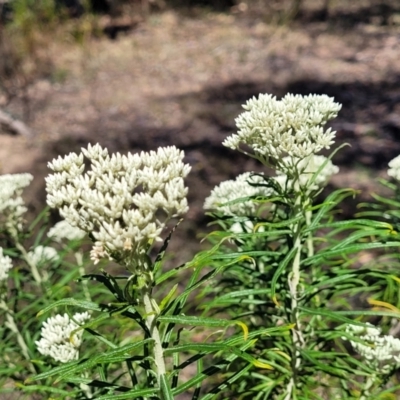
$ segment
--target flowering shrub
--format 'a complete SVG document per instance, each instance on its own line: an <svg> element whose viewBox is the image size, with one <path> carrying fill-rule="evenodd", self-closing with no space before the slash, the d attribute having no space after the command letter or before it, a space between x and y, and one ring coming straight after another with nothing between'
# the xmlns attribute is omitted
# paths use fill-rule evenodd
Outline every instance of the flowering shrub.
<svg viewBox="0 0 400 400"><path fill-rule="evenodd" d="M59 211L62 220L49 227L48 208L29 227L24 220L26 209L21 194L32 178L29 174L0 176L2 210L0 246L0 318L2 377L0 393L18 391L52 398L119 399L175 399L182 393L194 399L234 398L247 399L388 399L400 389L394 375L399 364L399 290L398 263L400 208L398 161L392 160L388 174L393 180L382 183L394 192L392 199L375 196L376 203L367 205L351 220L337 219L339 203L355 192L350 189L326 190L331 176L339 171L332 161L335 151L328 157L317 153L334 145L335 132L324 127L342 108L326 95L287 95L281 100L267 94L250 99L236 122L238 131L223 142L226 147L249 154L275 174L245 172L233 180L220 183L205 200L204 207L219 229L208 236L212 248L198 253L186 264L166 269L163 262L175 228L188 209L186 179L191 167L183 162L184 153L173 146L138 154L111 154L98 143L50 162L46 185L48 206ZM359 255L369 254L370 263L358 263ZM195 295L199 306L195 312L191 301ZM86 240L92 251L83 251ZM168 231L172 220L176 226Z"/></svg>

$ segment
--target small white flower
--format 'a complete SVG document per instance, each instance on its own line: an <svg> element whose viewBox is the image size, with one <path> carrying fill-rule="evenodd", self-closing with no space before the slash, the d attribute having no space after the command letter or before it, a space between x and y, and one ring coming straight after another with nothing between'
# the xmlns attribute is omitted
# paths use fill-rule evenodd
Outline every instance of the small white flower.
<svg viewBox="0 0 400 400"><path fill-rule="evenodd" d="M234 180L229 180L223 182L212 190L210 196L206 198L204 205L204 209L222 211L225 215L238 216L248 216L255 215L258 205L254 202L250 200L224 205L224 203L232 202L238 199L253 196L260 196L267 197L272 195L273 191L272 189L265 186L265 182L262 177L258 175L254 175L250 172L247 172L240 175ZM257 184L264 184L264 186L257 186Z"/></svg>
<svg viewBox="0 0 400 400"><path fill-rule="evenodd" d="M38 265L48 261L55 261L59 258L57 250L53 248L52 247L39 245L40 246L35 247L33 250L28 252L28 256L30 260L33 264Z"/></svg>
<svg viewBox="0 0 400 400"><path fill-rule="evenodd" d="M23 189L29 185L33 178L32 174L26 173L20 174L9 174L0 176L0 211L1 221L9 233L14 236L22 229L23 215L27 210L24 202L21 196Z"/></svg>
<svg viewBox="0 0 400 400"><path fill-rule="evenodd" d="M387 374L392 370L400 366L400 340L390 335L382 335L381 329L370 324L366 327L348 324L346 328L347 332L359 338L362 342L350 341L355 351L361 355L370 368L374 369L380 373Z"/></svg>
<svg viewBox="0 0 400 400"><path fill-rule="evenodd" d="M390 161L388 165L389 167L388 172L387 170L388 175L392 177L398 181L400 181L400 155Z"/></svg>
<svg viewBox="0 0 400 400"><path fill-rule="evenodd" d="M55 241L60 242L66 239L70 241L75 240L81 240L86 234L84 231L68 223L68 222L64 220L55 224L48 232L47 236Z"/></svg>
<svg viewBox="0 0 400 400"><path fill-rule="evenodd" d="M241 223L237 222L236 222L230 227L230 231L234 233L239 233L237 234L244 233L250 233L254 231L254 225L252 221L248 220L245 221ZM261 226L258 231L261 232L265 231L264 230L264 227Z"/></svg>
<svg viewBox="0 0 400 400"><path fill-rule="evenodd" d="M90 257L93 261L95 265L99 263L101 259L107 258L108 257L111 261L112 259L108 254L104 248L102 242L98 241L94 243L90 252Z"/></svg>
<svg viewBox="0 0 400 400"><path fill-rule="evenodd" d="M66 313L63 315L57 314L56 316L48 318L43 324L41 331L41 339L35 342L39 352L44 355L52 357L56 361L64 363L78 359L79 355L79 348L82 342L83 329L72 334L73 331L90 319L90 314L87 312L73 314L73 320Z"/></svg>
<svg viewBox="0 0 400 400"><path fill-rule="evenodd" d="M255 155L266 160L271 159L278 161L284 156L288 155L300 158L305 158L320 151L324 148L328 149L334 143L335 133L329 129L324 131L323 126L330 120L336 117L341 106L326 95L312 95L304 96L288 94L279 101L274 96L267 94L260 94L258 98L253 97L242 107L246 110L235 119L238 133L230 136L222 144L233 149L240 149L241 144L247 145L253 149Z"/></svg>
<svg viewBox="0 0 400 400"><path fill-rule="evenodd" d="M8 274L9 270L13 267L11 258L8 256L3 254L3 248L0 247L0 282L3 281L4 281L8 278Z"/></svg>

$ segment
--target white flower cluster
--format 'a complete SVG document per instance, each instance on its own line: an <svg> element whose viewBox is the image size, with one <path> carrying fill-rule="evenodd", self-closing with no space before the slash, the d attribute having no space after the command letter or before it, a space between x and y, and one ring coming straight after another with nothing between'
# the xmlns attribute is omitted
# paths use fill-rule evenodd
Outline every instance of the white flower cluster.
<svg viewBox="0 0 400 400"><path fill-rule="evenodd" d="M26 173L20 174L8 174L0 176L0 209L1 221L10 234L14 236L22 229L23 215L27 210L24 202L21 196L23 189L29 185L33 178L32 174Z"/></svg>
<svg viewBox="0 0 400 400"><path fill-rule="evenodd" d="M272 187L266 187L264 179L260 176L248 172L238 176L235 180L231 180L225 181L213 189L209 197L205 198L204 209L209 210L216 210L222 212L226 215L235 216L254 216L259 205L251 200L234 202L238 199L253 196L258 196L269 197L273 195L274 191ZM277 182L284 189L297 191L300 189L310 191L318 190L326 185L332 175L338 172L339 168L332 163L331 160L323 156L313 154L304 159L289 156L285 157L281 160L279 165L278 176L271 178ZM252 185L249 183L256 184L263 184L262 186ZM314 177L318 170L318 174Z"/></svg>
<svg viewBox="0 0 400 400"><path fill-rule="evenodd" d="M59 259L58 255L57 250L52 247L39 245L40 246L37 246L32 250L28 252L28 255L30 262L37 266L37 265L42 264L48 261L55 261Z"/></svg>
<svg viewBox="0 0 400 400"><path fill-rule="evenodd" d="M86 312L74 314L72 319L65 313L64 315L58 314L54 317L50 317L43 324L41 331L41 339L35 342L39 352L44 355L52 357L55 360L64 363L78 359L79 355L79 348L82 342L83 329L72 334L73 331L90 319L90 314Z"/></svg>
<svg viewBox="0 0 400 400"><path fill-rule="evenodd" d="M55 224L49 231L47 235L48 237L57 242L61 242L66 239L70 241L77 240L81 240L86 234L84 231L78 228L71 225L66 221L62 220Z"/></svg>
<svg viewBox="0 0 400 400"><path fill-rule="evenodd" d="M3 254L3 248L0 247L0 282L3 281L4 281L8 278L8 274L9 270L13 267L11 258L10 257Z"/></svg>
<svg viewBox="0 0 400 400"><path fill-rule="evenodd" d="M376 369L377 372L385 374L400 366L400 340L390 335L382 335L381 329L368 323L369 327L365 327L353 325L348 325L346 328L346 332L358 337L362 342L350 341L355 351L362 356L370 368Z"/></svg>
<svg viewBox="0 0 400 400"><path fill-rule="evenodd" d="M298 185L302 190L313 191L323 188L329 180L331 176L339 172L339 168L332 163L331 160L324 156L311 154L309 157L302 159L295 157L288 156L283 158L280 163L277 180L281 186L292 189L296 189L294 186ZM297 177L293 179L288 179L287 175ZM318 170L319 170L318 174L314 177Z"/></svg>
<svg viewBox="0 0 400 400"><path fill-rule="evenodd" d="M102 258L111 257L111 253L118 252L123 259L136 254L142 254L154 240L161 240L160 235L168 219L187 213L188 208L187 199L187 189L183 183L190 170L190 166L182 162L184 153L173 146L159 149L155 151L123 155L116 153L110 156L107 150L96 144L85 149L79 154L71 153L65 157L61 157L48 164L54 173L46 178L48 196L47 203L52 207L59 208L61 214L69 224L91 234L96 240L91 253L92 258L96 263ZM84 156L90 161L90 169L85 172Z"/></svg>
<svg viewBox="0 0 400 400"><path fill-rule="evenodd" d="M204 209L209 210L216 210L222 212L226 215L235 216L248 216L255 215L258 205L254 202L250 200L237 202L232 204L222 205L225 203L233 202L237 199L252 196L261 196L268 197L272 195L274 189L263 186L254 186L250 184L265 184L264 179L258 175L254 175L250 172L247 172L240 175L234 180L229 180L223 182L212 190L210 196L206 198L204 205Z"/></svg>
<svg viewBox="0 0 400 400"><path fill-rule="evenodd" d="M271 158L277 160L286 155L304 158L316 153L323 149L328 149L333 144L336 132L329 129L324 131L323 126L330 120L336 117L341 108L340 104L334 102L332 98L325 95L311 95L305 96L288 94L279 101L274 96L267 94L260 94L258 98L254 97L248 101L243 107L246 111L239 115L235 121L239 132L230 136L223 142L224 146L234 149L239 149L242 143L252 148L256 155L261 156L266 159Z"/></svg>
<svg viewBox="0 0 400 400"><path fill-rule="evenodd" d="M390 161L388 165L389 167L388 172L387 170L388 175L394 178L398 181L400 181L400 155Z"/></svg>

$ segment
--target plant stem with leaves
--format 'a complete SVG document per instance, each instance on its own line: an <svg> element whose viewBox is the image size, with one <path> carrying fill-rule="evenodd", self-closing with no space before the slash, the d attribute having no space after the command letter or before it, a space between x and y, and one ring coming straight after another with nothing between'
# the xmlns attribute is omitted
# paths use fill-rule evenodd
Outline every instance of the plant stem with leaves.
<svg viewBox="0 0 400 400"><path fill-rule="evenodd" d="M29 362L28 367L31 373L36 373L35 368L31 362L31 358L29 354L29 350L27 345L17 325L15 320L13 311L9 309L9 308L4 299L0 299L0 308L5 312L6 316L6 320L5 324L16 336L18 344L25 359Z"/></svg>
<svg viewBox="0 0 400 400"><path fill-rule="evenodd" d="M146 324L149 330L151 337L154 341L153 348L153 355L154 359L155 371L157 378L157 382L159 386L161 383L161 377L166 374L166 369L163 350L161 338L159 330L157 324L156 318L159 312L159 309L155 300L151 295L151 291L148 287L142 290L144 309L145 307L146 319Z"/></svg>
<svg viewBox="0 0 400 400"><path fill-rule="evenodd" d="M305 346L305 340L302 331L302 325L300 319L300 315L298 307L300 276L300 265L302 249L302 234L303 220L302 218L292 226L293 233L293 247L295 250L295 255L292 264L292 269L288 276L288 281L290 300L290 312L291 320L290 322L294 324L292 331L292 343L293 347L292 358L292 375L286 389L286 395L285 400L296 398L295 391L297 383L297 377L301 367L301 358L300 349ZM299 193L295 202L293 216L295 217L304 215L304 205L302 201L302 197Z"/></svg>

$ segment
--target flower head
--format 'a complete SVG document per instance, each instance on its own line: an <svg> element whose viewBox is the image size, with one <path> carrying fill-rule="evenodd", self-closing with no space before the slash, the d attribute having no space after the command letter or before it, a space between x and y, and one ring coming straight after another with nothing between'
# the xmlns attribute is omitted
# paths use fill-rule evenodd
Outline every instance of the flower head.
<svg viewBox="0 0 400 400"><path fill-rule="evenodd" d="M288 94L279 101L274 96L267 94L260 94L258 98L253 97L242 107L246 110L236 118L236 124L239 132L230 136L222 144L233 149L240 149L241 143L253 149L256 156L266 159L270 158L277 160L286 155L304 158L316 153L323 149L328 149L334 142L335 132L329 129L324 131L323 126L330 120L336 117L341 105L334 102L332 98L325 95L311 95L305 96Z"/></svg>
<svg viewBox="0 0 400 400"><path fill-rule="evenodd" d="M346 331L354 336L357 336L362 342L350 341L354 349L364 360L368 364L370 368L375 369L377 372L385 374L400 366L400 340L390 335L382 335L381 329L370 324L367 324L370 326L365 327L353 325L347 325Z"/></svg>
<svg viewBox="0 0 400 400"><path fill-rule="evenodd" d="M398 181L400 181L400 155L390 161L388 165L389 167L388 172L387 170L388 175L392 177Z"/></svg>
<svg viewBox="0 0 400 400"><path fill-rule="evenodd" d="M46 178L47 202L51 207L59 208L61 214L69 224L91 234L96 239L91 255L96 264L101 258L117 256L117 260L127 260L129 256L144 254L151 243L161 239L160 235L167 221L172 218L186 213L188 209L186 196L187 190L183 180L190 171L190 166L181 162L185 154L173 146L159 149L155 151L123 155L116 153L111 155L97 144L84 149L79 155L72 153L63 158L59 157L48 165L55 172ZM84 157L89 160L89 169L85 171Z"/></svg>
<svg viewBox="0 0 400 400"><path fill-rule="evenodd" d="M52 247L39 245L32 250L28 252L28 256L30 260L34 265L38 265L44 263L48 261L54 261L58 260L59 256L58 255L57 250Z"/></svg>
<svg viewBox="0 0 400 400"><path fill-rule="evenodd" d="M58 314L56 316L48 318L43 324L41 331L41 339L35 342L39 352L44 355L52 357L55 360L64 363L78 359L79 355L79 348L82 342L83 329L72 334L73 331L90 319L90 314L86 312L74 314L72 319L65 313L64 315Z"/></svg>
<svg viewBox="0 0 400 400"><path fill-rule="evenodd" d="M23 189L29 185L33 178L32 174L26 173L20 174L8 174L0 176L0 210L1 220L7 230L11 235L16 236L18 232L22 229L23 215L27 210L24 201L21 196Z"/></svg>
<svg viewBox="0 0 400 400"><path fill-rule="evenodd" d="M206 198L204 205L204 209L222 211L225 215L238 216L249 216L254 215L257 209L257 204L250 200L225 205L224 203L234 202L237 199L253 196L260 196L267 197L272 195L273 191L271 188L265 186L265 182L262 176L254 175L249 172L247 172L240 175L234 180L229 180L223 182L212 190L210 196ZM264 183L264 186L258 185Z"/></svg>
<svg viewBox="0 0 400 400"><path fill-rule="evenodd" d="M10 257L3 254L3 248L0 247L0 282L4 281L8 278L8 274L9 270L13 267L11 258Z"/></svg>
<svg viewBox="0 0 400 400"><path fill-rule="evenodd" d="M62 220L55 224L48 232L47 236L57 242L61 242L66 239L70 241L75 240L81 240L86 234L84 231L78 228L71 225L66 221Z"/></svg>

